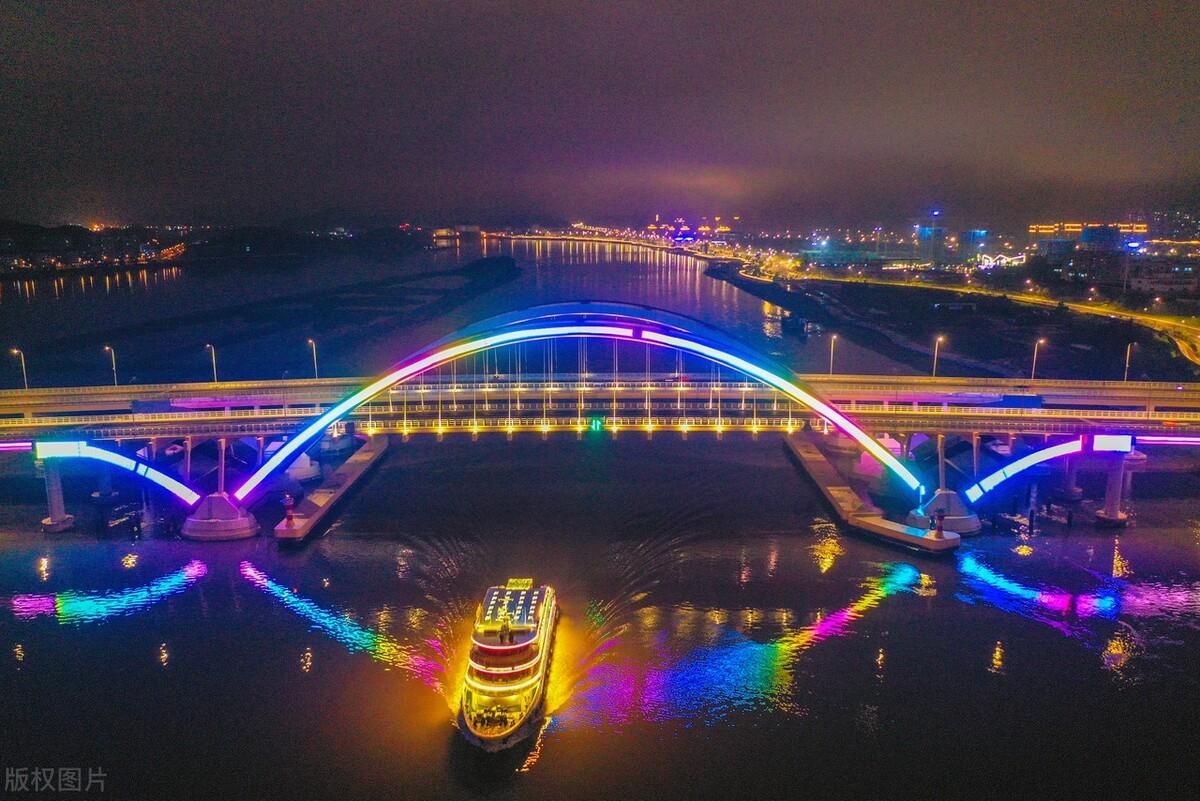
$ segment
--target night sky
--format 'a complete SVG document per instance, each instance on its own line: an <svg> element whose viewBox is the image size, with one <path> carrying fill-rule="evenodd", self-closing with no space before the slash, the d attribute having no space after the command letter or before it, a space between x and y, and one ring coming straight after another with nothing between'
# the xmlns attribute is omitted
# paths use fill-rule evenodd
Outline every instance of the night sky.
<svg viewBox="0 0 1200 801"><path fill-rule="evenodd" d="M904 220L937 203L966 223L1022 225L1035 217L1113 214L1194 195L1200 170L1200 4L1148 2L1024 3L781 2L777 3L485 3L443 2L33 3L0 1L0 217L39 222L276 222L324 210L431 221L642 220L654 212L740 214L765 223L806 224Z"/></svg>

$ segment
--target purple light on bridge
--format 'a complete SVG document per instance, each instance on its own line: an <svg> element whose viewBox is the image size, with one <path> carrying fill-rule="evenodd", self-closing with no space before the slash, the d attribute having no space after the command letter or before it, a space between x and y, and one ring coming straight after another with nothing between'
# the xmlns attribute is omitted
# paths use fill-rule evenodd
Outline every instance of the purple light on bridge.
<svg viewBox="0 0 1200 801"><path fill-rule="evenodd" d="M1172 435L1140 435L1136 437L1138 444L1155 445L1192 446L1200 446L1200 436Z"/></svg>

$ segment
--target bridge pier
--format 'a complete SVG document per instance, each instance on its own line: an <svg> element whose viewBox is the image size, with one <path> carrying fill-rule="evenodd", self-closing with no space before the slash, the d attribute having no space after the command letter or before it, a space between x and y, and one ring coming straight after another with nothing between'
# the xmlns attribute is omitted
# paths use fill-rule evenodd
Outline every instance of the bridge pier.
<svg viewBox="0 0 1200 801"><path fill-rule="evenodd" d="M112 499L116 494L113 489L111 468L105 464L100 464L97 479L97 489L92 492L92 498L97 501L104 501Z"/></svg>
<svg viewBox="0 0 1200 801"><path fill-rule="evenodd" d="M1104 507L1096 512L1096 525L1104 527L1122 527L1128 524L1128 515L1121 509L1123 492L1125 485L1125 454L1114 454L1111 459L1107 477L1104 503Z"/></svg>
<svg viewBox="0 0 1200 801"><path fill-rule="evenodd" d="M321 474L320 464L309 457L307 453L301 453L286 469L285 474L294 481L304 481L319 477Z"/></svg>
<svg viewBox="0 0 1200 801"><path fill-rule="evenodd" d="M931 517L939 519L939 529L960 534L975 534L981 530L981 523L977 514L969 508L958 492L946 487L945 434L938 433L936 439L938 466L938 488L928 501L914 509L908 514L907 525L926 528Z"/></svg>
<svg viewBox="0 0 1200 801"><path fill-rule="evenodd" d="M1063 484L1058 493L1059 497L1064 500L1075 501L1082 499L1083 495L1083 490L1078 485L1077 477L1078 469L1078 458L1075 456L1070 456L1065 459L1064 477Z"/></svg>
<svg viewBox="0 0 1200 801"><path fill-rule="evenodd" d="M258 532L259 527L253 515L236 504L225 491L226 461L227 440L223 437L218 440L218 490L202 499L196 509L185 521L180 534L187 539L206 541L236 540L252 537Z"/></svg>
<svg viewBox="0 0 1200 801"><path fill-rule="evenodd" d="M74 526L74 516L66 513L61 477L61 471L57 460L53 459L42 461L47 492L48 516L41 521L42 529L47 532L61 532L70 529Z"/></svg>
<svg viewBox="0 0 1200 801"><path fill-rule="evenodd" d="M930 518L935 517L940 513L944 516L942 520L943 530L962 535L976 534L981 530L982 526L978 515L970 509L957 491L940 487L924 504L910 511L906 521L907 525L920 528L928 528Z"/></svg>

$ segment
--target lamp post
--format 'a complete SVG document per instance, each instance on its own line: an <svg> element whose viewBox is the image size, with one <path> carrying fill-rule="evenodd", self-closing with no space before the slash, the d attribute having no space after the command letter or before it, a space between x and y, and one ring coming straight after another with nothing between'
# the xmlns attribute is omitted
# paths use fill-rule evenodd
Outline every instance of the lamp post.
<svg viewBox="0 0 1200 801"><path fill-rule="evenodd" d="M24 389L28 391L29 387L27 373L25 355L21 349L15 347L11 349L11 354L19 358L21 369Z"/></svg>
<svg viewBox="0 0 1200 801"><path fill-rule="evenodd" d="M1125 357L1123 381L1128 381L1131 359L1131 353L1134 343L1130 341L1127 345Z"/></svg>
<svg viewBox="0 0 1200 801"><path fill-rule="evenodd" d="M206 343L204 347L210 353L213 378L212 377L213 383L218 383L218 375L215 349L212 344Z"/></svg>
<svg viewBox="0 0 1200 801"><path fill-rule="evenodd" d="M832 334L830 341L829 368L829 374L832 375L834 371L834 356L836 343L838 338L838 334Z"/></svg>
<svg viewBox="0 0 1200 801"><path fill-rule="evenodd" d="M932 374L930 376L936 378L940 345L945 341L945 335L938 335L935 340L935 345L933 355Z"/></svg>
<svg viewBox="0 0 1200 801"><path fill-rule="evenodd" d="M317 344L313 338L308 338L307 343L311 350L314 379L320 378L319 377L317 351Z"/></svg>
<svg viewBox="0 0 1200 801"><path fill-rule="evenodd" d="M111 372L114 386L118 386L118 378L115 351L111 346L105 345L103 349L110 355Z"/></svg>
<svg viewBox="0 0 1200 801"><path fill-rule="evenodd" d="M1031 373L1031 380L1035 379L1036 375L1037 359L1040 346L1044 345L1047 341L1043 338L1039 338L1035 343L1033 354Z"/></svg>

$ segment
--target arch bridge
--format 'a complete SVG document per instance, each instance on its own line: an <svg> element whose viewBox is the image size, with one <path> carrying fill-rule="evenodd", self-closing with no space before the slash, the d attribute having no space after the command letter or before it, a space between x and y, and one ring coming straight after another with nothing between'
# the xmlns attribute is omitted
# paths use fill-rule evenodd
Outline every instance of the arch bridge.
<svg viewBox="0 0 1200 801"><path fill-rule="evenodd" d="M581 302L531 308L484 320L423 347L378 376L346 391L345 380L303 382L248 382L238 410L211 385L171 385L168 411L105 414L121 387L79 394L95 406L76 415L26 413L0 420L0 432L31 433L30 439L0 441L0 450L32 449L46 463L51 525L65 518L54 461L70 457L93 459L153 482L191 509L197 532L253 533L253 518L247 511L271 479L349 421L368 434L539 432L601 430L681 431L781 431L789 434L806 427L833 434L843 448L864 451L919 502L926 489L906 460L907 444L895 450L873 433L938 432L939 493L945 492L943 441L947 431L971 434L977 474L980 432L1007 432L1011 447L1015 430L1040 434L1046 448L978 480L965 494L972 503L1020 469L1052 457L1119 451L1105 444L1113 425L1164 441L1184 438L1172 423L1182 419L1200 433L1200 411L1160 410L1162 403L1200 395L1199 388L1112 389L1120 410L1097 409L1088 416L1068 408L1010 408L987 404L962 386L987 389L987 381L882 377L821 377L824 393L775 362L701 322L659 309L611 303ZM208 438L218 440L216 491L205 494L192 485L192 442ZM225 463L230 441L247 437L257 440L257 454L235 485L227 488ZM178 479L154 462L164 441L185 452ZM1089 382L1049 382L1066 396L1093 401L1108 388L1081 386ZM148 442L141 460L120 452L123 442ZM574 366L561 370L565 341L575 341ZM530 370L530 343L541 343L541 369ZM30 391L29 402L52 403L42 391ZM94 445L99 440L116 440L116 449ZM1068 438L1051 446L1046 440L1057 433ZM850 396L834 404L822 395Z"/></svg>

